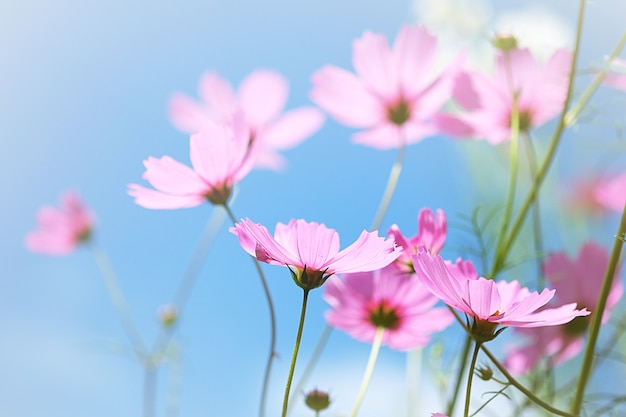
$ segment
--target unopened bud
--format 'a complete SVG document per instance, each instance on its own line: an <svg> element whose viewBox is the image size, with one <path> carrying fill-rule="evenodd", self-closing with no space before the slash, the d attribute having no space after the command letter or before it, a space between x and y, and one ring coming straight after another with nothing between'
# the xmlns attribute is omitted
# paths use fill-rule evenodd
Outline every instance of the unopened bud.
<svg viewBox="0 0 626 417"><path fill-rule="evenodd" d="M305 403L308 407L317 412L325 409L329 407L330 401L328 393L315 389L305 395Z"/></svg>
<svg viewBox="0 0 626 417"><path fill-rule="evenodd" d="M482 379L486 381L490 380L493 376L493 371L490 367L486 366L485 367L479 366L475 371L477 376Z"/></svg>
<svg viewBox="0 0 626 417"><path fill-rule="evenodd" d="M492 42L495 48L500 50L506 52L516 49L518 46L517 40L514 35L508 34L498 34L493 38Z"/></svg>

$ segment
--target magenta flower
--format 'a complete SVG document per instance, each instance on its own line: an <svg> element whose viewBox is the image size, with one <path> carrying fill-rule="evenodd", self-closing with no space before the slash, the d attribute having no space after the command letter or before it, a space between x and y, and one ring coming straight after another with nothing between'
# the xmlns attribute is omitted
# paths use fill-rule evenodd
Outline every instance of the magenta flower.
<svg viewBox="0 0 626 417"><path fill-rule="evenodd" d="M588 242L580 250L576 259L571 259L564 253L551 254L544 263L543 267L545 276L556 291L555 301L559 303L576 303L591 310L595 310L601 290L603 279L609 260L609 255L606 249L592 242ZM511 349L506 361L511 366L511 370L519 374L527 372L536 366L540 358L551 357L551 365L556 366L576 356L582 349L584 344L583 337L589 325L590 317L579 317L568 323L548 329L527 329L520 333L530 341L527 345ZM617 304L623 295L624 289L621 281L615 280L610 292L602 318L603 324L608 321L612 308Z"/></svg>
<svg viewBox="0 0 626 417"><path fill-rule="evenodd" d="M129 195L133 196L137 204L146 208L157 209L170 209L194 207L207 200L214 204L223 204L227 202L234 184L243 178L252 169L254 149L249 147L249 135L241 114L237 114L230 125L207 122L199 133L190 136L190 157L193 169L167 156L159 158L150 157L143 162L146 170L143 176L156 190L146 188L136 184L130 184L128 188Z"/></svg>
<svg viewBox="0 0 626 417"><path fill-rule="evenodd" d="M376 232L363 231L357 240L345 249L340 251L338 232L321 224L293 219L286 225L278 222L273 238L264 226L255 223L248 219L243 219L229 230L237 236L244 250L262 262L274 265L283 265L288 267L296 284L307 290L319 287L332 275L338 273L351 273L372 271L388 265L400 255L401 248L395 246L393 240L378 237Z"/></svg>
<svg viewBox="0 0 626 417"><path fill-rule="evenodd" d="M40 209L37 216L38 222L38 229L27 234L25 241L27 248L32 251L50 255L63 255L71 253L79 243L86 241L90 238L93 225L93 216L91 212L84 204L76 192L68 192L62 195L60 208L45 206Z"/></svg>
<svg viewBox="0 0 626 417"><path fill-rule="evenodd" d="M569 322L576 317L591 314L585 309L576 311L576 302L556 308L540 309L553 298L555 291L544 289L541 293L531 292L526 288L521 287L518 281L502 281L496 282L478 276L470 261L461 261L454 265L447 265L440 256L422 251L414 257L414 263L417 274L428 289L446 304L461 311L473 320L471 331L476 340L481 343L492 339L504 329L497 326L528 327L552 326Z"/></svg>
<svg viewBox="0 0 626 417"><path fill-rule="evenodd" d="M415 272L413 264L413 255L418 253L420 248L424 248L432 254L439 254L444 244L447 233L447 223L445 214L442 210L438 209L435 216L430 208L424 208L420 210L418 217L418 234L410 238L403 236L398 226L394 224L389 229L387 233L397 244L403 248L401 256L396 260L395 264L405 271L411 273Z"/></svg>
<svg viewBox="0 0 626 417"><path fill-rule="evenodd" d="M621 90L626 91L626 61L621 59L615 58L610 63L610 70L605 76L603 82L607 85Z"/></svg>
<svg viewBox="0 0 626 417"><path fill-rule="evenodd" d="M235 93L230 83L212 71L202 75L199 86L200 103L182 94L175 94L171 99L169 105L169 116L173 125L180 130L189 134L199 132L207 122L227 120L236 111L242 111L247 123L251 139L257 142L257 153L255 163L257 167L277 170L284 167L285 161L278 151L294 147L317 131L323 123L324 119L322 112L311 106L297 108L283 113L289 90L288 83L282 75L273 71L265 70L257 70L246 77L239 86L239 91Z"/></svg>
<svg viewBox="0 0 626 417"><path fill-rule="evenodd" d="M383 35L366 32L353 43L353 63L356 74L334 66L325 66L312 76L313 88L310 95L312 100L338 121L351 127L367 129L352 136L354 142L380 149L399 147L403 143L413 143L438 132L430 120L450 98L453 86L453 80L459 66L458 62L451 64L445 73L437 76L435 70L437 40L422 27L405 26L400 30L392 49Z"/></svg>
<svg viewBox="0 0 626 417"><path fill-rule="evenodd" d="M382 343L393 349L404 351L428 345L432 333L443 330L455 319L446 308L432 308L438 301L417 278L407 276L391 266L371 272L345 274L342 278L332 277L325 286L324 298L333 309L326 313L326 321L334 327L344 331L354 338L372 344L377 328L385 328Z"/></svg>
<svg viewBox="0 0 626 417"><path fill-rule="evenodd" d="M492 77L480 72L468 71L457 77L453 95L455 100L463 110L458 115L442 114L436 118L436 122L443 132L456 137L466 137L483 138L492 144L503 143L511 138L511 115L513 111L514 96L517 96L517 105L519 117L519 126L521 131L528 131L545 123L560 113L564 105L572 56L571 51L564 49L557 50L545 64L538 63L528 49L515 49L507 52L499 51L496 58L495 73Z"/></svg>

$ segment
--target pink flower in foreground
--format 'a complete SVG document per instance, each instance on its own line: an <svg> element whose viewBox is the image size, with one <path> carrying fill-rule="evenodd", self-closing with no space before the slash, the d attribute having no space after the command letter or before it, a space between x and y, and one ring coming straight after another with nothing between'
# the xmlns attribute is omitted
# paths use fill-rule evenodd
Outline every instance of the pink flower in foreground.
<svg viewBox="0 0 626 417"><path fill-rule="evenodd" d="M615 211L622 212L626 205L626 172L625 172L610 178L604 179L597 182L593 190L593 196L596 202L603 207Z"/></svg>
<svg viewBox="0 0 626 417"><path fill-rule="evenodd" d="M257 167L279 170L285 166L285 160L277 151L294 147L317 131L323 123L324 119L322 112L311 106L297 108L283 113L289 90L288 83L282 75L273 71L265 70L257 70L249 75L241 82L238 92L234 92L230 83L213 72L205 73L200 80L199 89L200 103L182 94L175 94L171 99L169 105L169 116L173 125L180 130L189 134L199 132L207 122L228 120L235 111L242 111L248 126L251 140L256 141L257 153L254 160Z"/></svg>
<svg viewBox="0 0 626 417"><path fill-rule="evenodd" d="M435 216L430 208L424 208L420 210L418 217L418 234L410 238L403 236L398 226L393 224L387 232L389 236L393 238L397 245L401 246L403 249L402 255L397 259L395 264L401 267L402 270L412 273L415 272L413 265L413 260L412 255L417 254L420 248L425 248L430 254L439 254L444 244L447 233L447 223L445 213L443 210L438 209Z"/></svg>
<svg viewBox="0 0 626 417"><path fill-rule="evenodd" d="M425 137L434 135L437 131L431 122L432 118L450 98L453 86L453 79L457 71L458 63L453 63L443 75L438 76L434 74L437 45L437 40L422 27L404 26L400 30L392 49L383 35L366 32L353 43L353 63L356 74L334 66L325 66L312 76L313 88L310 94L312 100L342 124L367 130L353 135L354 142L381 149L398 147L403 143L414 143Z"/></svg>
<svg viewBox="0 0 626 417"><path fill-rule="evenodd" d="M571 259L564 253L551 254L544 263L544 275L556 291L555 301L559 303L575 303L594 312L600 294L604 276L609 260L609 255L606 249L590 241L582 247L576 259ZM584 343L583 338L590 322L590 317L579 317L568 323L548 329L525 329L520 333L529 340L529 344L511 349L505 363L509 365L511 371L520 374L527 372L536 366L539 360L546 357L550 357L552 366L558 365L574 357L582 350ZM624 289L621 281L616 280L613 284L602 318L603 323L608 321L611 309L618 303L622 296Z"/></svg>
<svg viewBox="0 0 626 417"><path fill-rule="evenodd" d="M610 71L606 75L603 81L606 85L625 91L626 91L626 61L621 59L615 58L610 63Z"/></svg>
<svg viewBox="0 0 626 417"><path fill-rule="evenodd" d="M468 71L457 77L453 95L455 100L463 110L459 115L438 115L436 122L443 132L456 137L484 138L493 145L510 140L511 134L511 117L513 110L514 96L517 96L517 103L520 131L528 131L547 122L562 111L567 91L568 79L572 56L571 51L561 48L556 51L545 64L538 63L528 49L515 49L507 52L499 51L496 60L495 74L491 76L476 71Z"/></svg>
<svg viewBox="0 0 626 417"><path fill-rule="evenodd" d="M45 206L40 209L37 216L39 225L38 229L27 234L25 241L27 248L32 251L50 255L63 255L71 253L78 244L89 239L93 224L93 215L84 204L77 193L68 192L61 196L61 204L60 208Z"/></svg>
<svg viewBox="0 0 626 417"><path fill-rule="evenodd" d="M351 273L372 271L388 265L400 255L401 249L391 240L380 237L374 232L363 231L357 240L345 249L340 251L338 233L322 224L293 219L286 225L278 222L273 238L264 226L255 223L248 219L243 219L229 230L238 237L244 250L262 262L274 265L283 265L288 267L296 284L306 290L319 287L332 275L338 273Z"/></svg>
<svg viewBox="0 0 626 417"><path fill-rule="evenodd" d="M251 155L255 151L249 147L247 128L239 113L233 119L231 125L212 123L205 124L202 131L190 136L190 157L193 169L167 156L160 158L149 157L144 163L146 170L143 176L156 190L146 188L136 184L130 184L128 188L129 195L133 196L138 205L152 209L170 209L194 207L207 200L214 204L224 204L229 198L233 185L244 177L252 168L253 162Z"/></svg>
<svg viewBox="0 0 626 417"><path fill-rule="evenodd" d="M553 326L569 322L576 317L591 314L585 309L576 311L576 302L556 308L540 309L553 298L555 291L544 289L541 293L533 292L520 286L519 282L495 281L479 277L469 261L460 261L453 265L447 265L440 256L434 256L423 251L414 256L414 263L417 274L430 291L448 305L461 311L473 320L471 331L476 340L481 343L492 339L504 329L497 326L529 327Z"/></svg>
<svg viewBox="0 0 626 417"><path fill-rule="evenodd" d="M446 308L432 308L438 301L416 277L409 277L392 267L387 267L376 271L350 274L344 274L341 279L333 276L325 285L324 298L333 309L326 313L326 321L334 327L344 331L356 339L372 344L377 328L385 328L382 343L393 349L408 350L428 345L432 333L443 330L455 319Z"/></svg>

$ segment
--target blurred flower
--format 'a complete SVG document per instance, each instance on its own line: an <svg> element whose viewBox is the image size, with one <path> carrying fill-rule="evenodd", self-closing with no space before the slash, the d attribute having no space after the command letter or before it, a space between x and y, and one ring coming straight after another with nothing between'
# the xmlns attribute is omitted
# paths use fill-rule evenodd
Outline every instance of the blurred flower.
<svg viewBox="0 0 626 417"><path fill-rule="evenodd" d="M178 311L174 305L168 304L169 305L164 305L159 308L157 312L157 315L161 324L165 327L170 327L175 324L175 323L178 318Z"/></svg>
<svg viewBox="0 0 626 417"><path fill-rule="evenodd" d="M326 313L326 319L330 325L346 332L354 338L370 343L374 340L377 328L381 327L385 329L382 342L391 348L404 351L425 346L429 343L431 334L447 327L454 319L451 313L445 308L432 308L438 301L416 277L408 277L392 266L371 272L344 274L342 278L334 277L327 282L324 293L324 298L333 309Z"/></svg>
<svg viewBox="0 0 626 417"><path fill-rule="evenodd" d="M133 196L137 204L146 208L157 209L170 209L194 207L207 200L214 204L223 204L227 202L234 184L245 176L252 168L254 150L249 147L247 127L241 114L237 113L230 124L207 122L199 132L190 136L190 157L193 169L167 156L160 158L149 157L144 163L146 170L143 176L156 190L149 189L136 184L130 184L128 188L129 195Z"/></svg>
<svg viewBox="0 0 626 417"><path fill-rule="evenodd" d="M314 389L305 395L305 404L311 409L318 412L325 409L329 407L331 402L330 401L329 394L320 390Z"/></svg>
<svg viewBox="0 0 626 417"><path fill-rule="evenodd" d="M207 122L228 120L235 111L242 111L248 126L251 141L257 142L257 153L255 157L255 166L277 170L285 166L285 160L277 151L294 147L317 131L323 123L324 119L322 112L311 106L302 107L282 113L286 103L289 89L287 80L277 72L266 70L257 70L250 74L241 82L238 92L234 92L230 83L213 72L205 73L200 80L199 89L200 103L182 94L173 94L169 104L169 116L173 125L181 131L192 134L200 131Z"/></svg>
<svg viewBox="0 0 626 417"><path fill-rule="evenodd" d="M611 178L606 178L598 181L593 188L593 198L599 205L607 209L622 212L626 205L626 171Z"/></svg>
<svg viewBox="0 0 626 417"><path fill-rule="evenodd" d="M392 239L385 239L372 232L363 231L355 243L340 251L339 234L322 224L293 219L288 224L278 223L273 238L266 228L247 219L243 219L229 230L237 236L243 249L251 255L256 257L259 261L274 265L284 265L288 267L297 285L308 290L319 287L332 275L336 273L365 272L381 268L393 262L401 253L401 248L397 247Z"/></svg>
<svg viewBox="0 0 626 417"><path fill-rule="evenodd" d="M434 70L438 41L422 27L404 26L400 30L392 49L383 35L366 32L353 43L353 62L356 74L334 66L325 66L312 76L313 88L310 95L312 100L340 122L352 127L368 129L354 135L353 140L357 143L381 149L398 147L404 143L413 143L438 132L430 120L449 99L453 88L453 81L459 62L451 63L445 73L437 75Z"/></svg>
<svg viewBox="0 0 626 417"><path fill-rule="evenodd" d="M61 196L61 206L57 208L49 206L45 206L40 209L37 216L38 228L26 235L25 240L26 247L31 251L50 255L65 255L71 253L79 243L87 241L90 237L93 225L93 216L90 210L86 207L77 193L73 192L67 192Z"/></svg>
<svg viewBox="0 0 626 417"><path fill-rule="evenodd" d="M463 312L473 320L471 327L472 334L477 341L482 343L493 339L504 329L497 326L530 327L552 326L569 322L576 317L591 314L585 309L576 311L576 302L556 308L540 309L553 298L555 290L544 289L541 293L533 292L520 286L519 282L495 281L479 277L470 262L459 262L455 265L447 266L441 258L422 251L414 256L415 269L419 277L429 290L446 304Z"/></svg>
<svg viewBox="0 0 626 417"><path fill-rule="evenodd" d="M564 253L557 253L549 255L543 266L545 276L556 291L556 295L554 299L556 303L576 303L580 306L587 308L593 312L596 308L602 285L604 276L609 260L609 255L606 249L592 242L588 242L580 250L576 259L571 259ZM568 323L548 328L536 329L521 329L516 331L527 339L529 343L519 347L511 348L505 361L505 366L512 372L520 375L533 369L542 358L551 358L550 366L557 366L576 356L582 349L584 345L583 337L590 321L590 317L578 317ZM624 290L621 280L615 280L608 298L602 318L603 324L608 321L611 309L618 303L622 296Z"/></svg>
<svg viewBox="0 0 626 417"><path fill-rule="evenodd" d="M493 78L476 71L468 71L458 76L453 95L462 110L459 115L441 114L435 119L442 131L453 136L483 138L492 144L496 144L509 140L511 136L511 118L515 96L517 103L520 131L524 132L541 125L554 117L562 110L566 96L571 59L571 50L560 49L543 65L535 60L528 49L519 49L506 52L498 51L495 72Z"/></svg>
<svg viewBox="0 0 626 417"><path fill-rule="evenodd" d="M609 70L606 75L603 81L606 85L622 90L626 91L626 61L621 59L615 58L609 64Z"/></svg>
<svg viewBox="0 0 626 417"><path fill-rule="evenodd" d="M443 210L438 209L435 216L430 208L424 208L420 210L418 217L418 234L410 238L403 236L398 226L393 224L387 232L389 236L393 238L397 245L401 246L403 249L401 256L396 260L395 264L399 266L404 270L411 273L415 272L413 265L412 255L417 254L420 248L424 248L432 254L439 254L445 242L447 231L447 225L446 216Z"/></svg>

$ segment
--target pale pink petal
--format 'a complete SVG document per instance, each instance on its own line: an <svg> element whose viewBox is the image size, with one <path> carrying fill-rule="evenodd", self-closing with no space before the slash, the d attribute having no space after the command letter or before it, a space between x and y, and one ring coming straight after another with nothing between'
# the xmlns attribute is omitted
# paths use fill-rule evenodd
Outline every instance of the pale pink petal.
<svg viewBox="0 0 626 417"><path fill-rule="evenodd" d="M541 311L523 316L516 317L509 319L506 317L498 322L507 326L525 327L527 328L534 327L549 326L562 324L570 322L573 318L581 316L586 316L591 313L585 309L581 310L576 310L576 304L572 303L556 308L543 309Z"/></svg>
<svg viewBox="0 0 626 417"><path fill-rule="evenodd" d="M431 254L438 254L443 247L447 233L447 224L445 212L439 208L437 211L436 218L430 209L425 208L420 210L418 217L418 228L419 232L417 236L417 242L427 248Z"/></svg>
<svg viewBox="0 0 626 417"><path fill-rule="evenodd" d="M264 226L255 223L248 219L244 219L228 230L238 237L241 245L250 255L255 256L258 260L269 264L278 265L289 265L302 268L303 264L297 259L297 254L291 252L278 243L271 236L268 231Z"/></svg>
<svg viewBox="0 0 626 417"><path fill-rule="evenodd" d="M317 108L311 107L301 107L284 113L281 117L264 129L262 133L262 141L267 144L273 149L281 150L291 148L297 145L320 129L324 121L324 116Z"/></svg>
<svg viewBox="0 0 626 417"><path fill-rule="evenodd" d="M129 184L128 189L128 194L135 198L135 203L145 208L152 209L169 209L188 208L198 206L207 200L200 194L196 194L178 195L166 193L151 189L146 188L136 184Z"/></svg>
<svg viewBox="0 0 626 417"><path fill-rule="evenodd" d="M618 212L622 212L626 205L626 173L623 173L610 179L598 182L593 192L596 201L601 205L607 208Z"/></svg>
<svg viewBox="0 0 626 417"><path fill-rule="evenodd" d="M221 120L230 117L237 107L237 100L230 83L214 72L206 72L201 78L199 85L199 96L206 105L212 119Z"/></svg>
<svg viewBox="0 0 626 417"><path fill-rule="evenodd" d="M200 195L205 193L208 189L207 185L192 169L168 156L164 156L160 159L151 157L144 161L144 165L146 168L143 178L149 182L154 188L165 193L180 195Z"/></svg>
<svg viewBox="0 0 626 417"><path fill-rule="evenodd" d="M186 133L194 133L198 131L206 121L210 119L209 111L199 103L184 95L180 94L174 94L170 99L168 109L168 116L172 124L178 129Z"/></svg>
<svg viewBox="0 0 626 417"><path fill-rule="evenodd" d="M395 246L394 241L377 236L377 232L369 232L363 231L357 240L352 244L337 254L332 261L327 264L329 270L343 273L356 272L366 272L382 268L388 265L400 256L402 249Z"/></svg>
<svg viewBox="0 0 626 417"><path fill-rule="evenodd" d="M399 81L403 94L407 97L413 97L427 85L431 81L430 77L435 64L437 45L437 39L426 31L428 30L421 26L414 26L404 25L401 29L394 43L393 52L394 64L397 69Z"/></svg>
<svg viewBox="0 0 626 417"><path fill-rule="evenodd" d="M394 68L392 60L392 54L385 36L369 32L365 32L361 37L353 42L353 63L355 70L366 89L382 100L392 100L399 94L399 88L396 68Z"/></svg>
<svg viewBox="0 0 626 417"><path fill-rule="evenodd" d="M275 119L283 109L286 103L289 89L288 84L283 76L273 71L265 70L257 70L246 77L242 82L239 87L238 93L240 106L246 116L247 121L254 127L258 128Z"/></svg>
<svg viewBox="0 0 626 417"><path fill-rule="evenodd" d="M467 280L468 292L466 301L468 302L468 306L472 311L474 316L479 319L488 321L494 315L498 316L503 313L500 310L502 306L497 287L493 280L487 280L483 278L480 278L476 280Z"/></svg>
<svg viewBox="0 0 626 417"><path fill-rule="evenodd" d="M352 136L352 140L354 143L373 147L381 150L399 147L401 143L400 140L401 135L399 126L389 123L384 124L380 124L377 126L367 130L356 133Z"/></svg>
<svg viewBox="0 0 626 417"><path fill-rule="evenodd" d="M367 91L355 75L345 70L331 66L325 66L312 75L313 88L310 94L311 100L338 121L349 126L360 128L372 126L386 119L386 111L381 102L373 95Z"/></svg>

